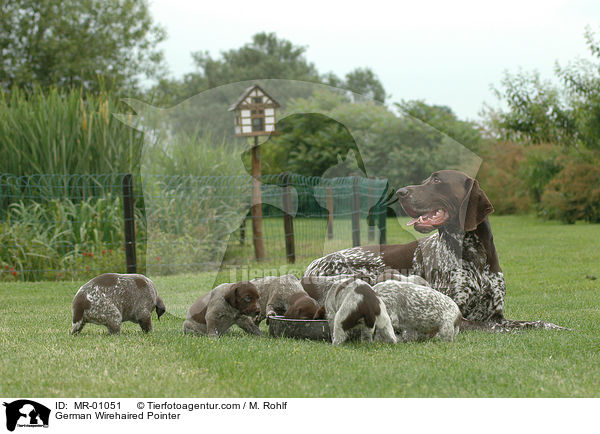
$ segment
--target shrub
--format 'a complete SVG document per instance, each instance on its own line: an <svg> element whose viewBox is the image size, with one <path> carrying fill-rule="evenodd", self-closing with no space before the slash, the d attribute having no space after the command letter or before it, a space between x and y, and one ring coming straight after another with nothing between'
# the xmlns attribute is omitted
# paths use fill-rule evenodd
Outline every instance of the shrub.
<svg viewBox="0 0 600 434"><path fill-rule="evenodd" d="M508 142L500 142L498 143L489 143L482 150L483 161L478 176L480 183L493 205L497 214L516 214L529 212L533 208L526 181L520 173L526 160L524 147Z"/></svg>
<svg viewBox="0 0 600 434"><path fill-rule="evenodd" d="M567 148L561 146L549 144L540 144L538 145L530 145L525 148L526 161L521 165L520 174L526 182L529 193L534 203L539 205L543 193L548 183L560 172L563 167L562 156L567 152Z"/></svg>
<svg viewBox="0 0 600 434"><path fill-rule="evenodd" d="M556 219L571 224L578 220L582 220L593 223L600 223L600 155L578 155L561 158L561 162L565 167L547 184L541 199L540 208L541 215L550 219Z"/></svg>

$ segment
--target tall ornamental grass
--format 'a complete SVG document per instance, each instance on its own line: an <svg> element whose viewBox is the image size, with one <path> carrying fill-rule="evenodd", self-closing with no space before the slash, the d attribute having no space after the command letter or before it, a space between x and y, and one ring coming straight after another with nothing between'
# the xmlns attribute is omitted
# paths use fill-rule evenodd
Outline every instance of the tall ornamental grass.
<svg viewBox="0 0 600 434"><path fill-rule="evenodd" d="M26 280L85 279L106 271L125 272L124 252L123 219L120 198L109 194L101 198L91 198L75 202L68 199L54 199L41 203L20 201L10 205L4 221L0 221L0 281ZM145 237L145 221L140 211L136 209L136 226L139 239L143 241ZM138 253L138 259L143 264L143 248Z"/></svg>
<svg viewBox="0 0 600 434"><path fill-rule="evenodd" d="M125 172L134 171L138 168L143 142L143 135L117 119L112 113L128 113L128 107L108 92L102 92L98 95L88 93L75 89L66 92L55 89L44 91L37 89L31 92L26 92L15 88L9 92L0 92L0 173L8 173L18 175L27 175L35 173L54 173L71 174Z"/></svg>

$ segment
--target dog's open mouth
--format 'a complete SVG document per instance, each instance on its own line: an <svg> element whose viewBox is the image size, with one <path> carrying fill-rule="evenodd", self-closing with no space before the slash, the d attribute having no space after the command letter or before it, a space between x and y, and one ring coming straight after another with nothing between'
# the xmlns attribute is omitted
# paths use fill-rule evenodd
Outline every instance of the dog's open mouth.
<svg viewBox="0 0 600 434"><path fill-rule="evenodd" d="M449 218L449 213L445 209L441 208L439 209L433 210L415 217L414 214L419 214L415 212L407 212L412 218L407 224L407 226L414 226L415 229L421 232L428 232L445 223Z"/></svg>

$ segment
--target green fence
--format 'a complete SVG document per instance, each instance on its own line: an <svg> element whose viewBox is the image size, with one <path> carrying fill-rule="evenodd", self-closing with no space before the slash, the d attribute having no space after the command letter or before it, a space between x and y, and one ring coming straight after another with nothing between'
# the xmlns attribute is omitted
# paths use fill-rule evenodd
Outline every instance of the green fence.
<svg viewBox="0 0 600 434"><path fill-rule="evenodd" d="M123 180L126 174L81 175L44 175L18 176L0 173L0 280L37 280L84 279L103 272L125 272L127 268L125 249L127 226L124 222ZM251 207L252 177L220 177L133 175L133 214L135 221L134 239L136 248L135 265L138 271L165 274L201 271L225 264L236 264L252 261L254 256ZM291 174L262 176L263 240L269 261L281 262L318 257L327 243L329 249L373 242L385 242L386 180L351 177L329 179Z"/></svg>

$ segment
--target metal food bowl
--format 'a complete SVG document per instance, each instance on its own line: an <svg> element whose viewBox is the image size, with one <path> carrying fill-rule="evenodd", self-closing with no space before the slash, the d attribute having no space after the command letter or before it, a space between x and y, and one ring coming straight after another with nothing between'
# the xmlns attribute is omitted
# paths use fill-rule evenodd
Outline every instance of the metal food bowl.
<svg viewBox="0 0 600 434"><path fill-rule="evenodd" d="M322 340L330 342L331 336L328 321L323 319L315 320L291 319L284 318L283 316L268 316L269 332L270 336L275 337L285 337L301 339Z"/></svg>

